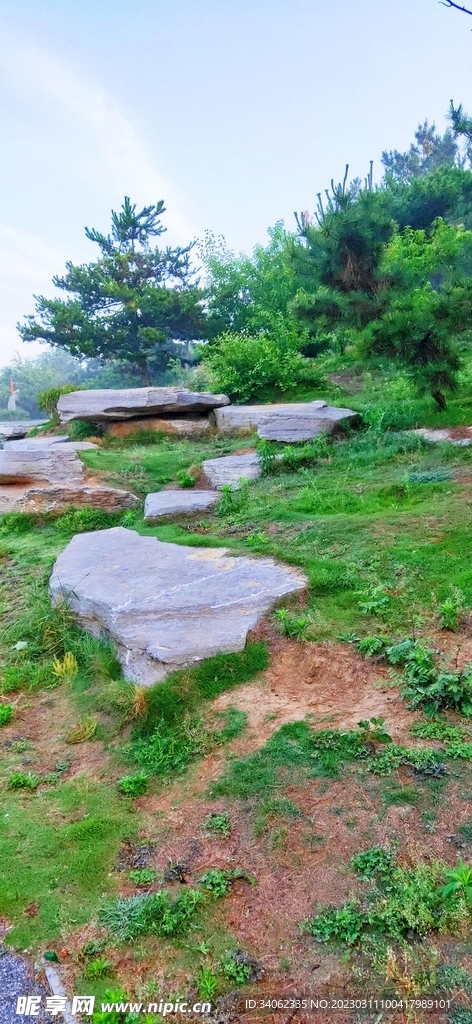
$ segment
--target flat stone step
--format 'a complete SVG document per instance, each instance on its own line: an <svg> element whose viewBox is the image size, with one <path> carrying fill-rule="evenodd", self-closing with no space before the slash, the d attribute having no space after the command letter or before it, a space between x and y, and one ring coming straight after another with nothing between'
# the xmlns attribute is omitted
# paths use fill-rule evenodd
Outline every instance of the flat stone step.
<svg viewBox="0 0 472 1024"><path fill-rule="evenodd" d="M192 413L209 411L229 403L229 397L206 392L192 392L187 388L177 387L147 387L131 389L92 389L73 392L61 396L57 404L57 410L62 423L77 419L89 421L117 421L173 413Z"/></svg>
<svg viewBox="0 0 472 1024"><path fill-rule="evenodd" d="M271 558L234 557L223 548L197 548L161 542L153 537L144 537L132 530L117 528L76 535L58 557L50 581L50 594L54 603L65 599L80 625L94 635L106 634L115 642L125 677L142 685L151 685L163 679L176 668L190 665L218 653L244 650L248 632L254 628L262 616L283 596L301 591L307 584L306 578L299 570L278 564Z"/></svg>
<svg viewBox="0 0 472 1024"><path fill-rule="evenodd" d="M339 426L356 420L359 416L353 410L329 406L325 401L318 400L306 403L279 403L267 405L230 406L215 410L215 419L220 433L236 433L255 429L261 438L274 441L299 442L314 438L325 432L331 432Z"/></svg>
<svg viewBox="0 0 472 1024"><path fill-rule="evenodd" d="M202 463L202 471L212 487L220 490L225 486L239 487L242 479L253 481L258 479L261 474L261 464L258 454L254 453L227 456L215 459L207 460Z"/></svg>
<svg viewBox="0 0 472 1024"><path fill-rule="evenodd" d="M144 513L144 521L153 522L164 516L184 514L190 514L205 510L212 506L221 498L218 491L187 489L189 490L165 490L148 494L145 500Z"/></svg>

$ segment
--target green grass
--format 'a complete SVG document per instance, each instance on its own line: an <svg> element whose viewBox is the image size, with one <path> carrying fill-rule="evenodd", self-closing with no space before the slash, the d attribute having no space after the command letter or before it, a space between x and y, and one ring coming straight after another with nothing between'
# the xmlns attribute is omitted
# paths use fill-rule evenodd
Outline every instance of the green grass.
<svg viewBox="0 0 472 1024"><path fill-rule="evenodd" d="M13 927L8 936L8 941L17 948L53 943L65 930L79 926L95 914L106 893L113 892L115 883L110 873L123 837L132 835L139 828L137 817L131 819L125 805L107 784L64 782L55 788L22 795L12 793L2 794L2 813L0 817L0 914L12 919ZM36 903L40 905L35 916L24 915L25 908Z"/></svg>

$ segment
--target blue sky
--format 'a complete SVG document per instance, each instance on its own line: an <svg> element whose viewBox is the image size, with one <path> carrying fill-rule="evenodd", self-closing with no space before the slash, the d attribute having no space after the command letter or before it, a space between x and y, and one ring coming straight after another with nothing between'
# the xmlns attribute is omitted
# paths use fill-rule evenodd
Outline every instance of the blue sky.
<svg viewBox="0 0 472 1024"><path fill-rule="evenodd" d="M84 224L107 231L111 208L118 208L125 193L140 205L166 199L169 241L185 242L209 229L224 236L232 249L249 251L266 238L266 228L281 218L291 229L294 210L314 210L317 192L341 177L348 161L353 175L364 175L372 158L378 179L383 148L407 149L419 120L434 120L443 131L450 97L472 109L472 18L447 8L432 0L222 0L7 0L1 0L0 68L2 156L0 164L0 366L16 351L29 356L41 349L20 344L14 323L33 310L33 292L52 294L51 275L62 270L65 260L92 260L95 247L84 238Z"/></svg>

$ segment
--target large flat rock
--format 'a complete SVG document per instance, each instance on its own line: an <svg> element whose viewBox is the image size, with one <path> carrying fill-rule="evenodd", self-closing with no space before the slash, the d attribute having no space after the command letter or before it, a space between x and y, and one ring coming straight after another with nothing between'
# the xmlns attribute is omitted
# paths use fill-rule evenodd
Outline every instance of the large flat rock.
<svg viewBox="0 0 472 1024"><path fill-rule="evenodd" d="M125 437L145 431L179 437L200 437L210 432L214 427L209 417L204 415L192 415L188 414L169 418L151 416L111 423L106 427L106 434L115 437Z"/></svg>
<svg viewBox="0 0 472 1024"><path fill-rule="evenodd" d="M260 437L269 440L291 442L304 441L312 439L325 432L331 432L337 428L357 419L359 415L351 410L329 406L326 402L319 400L308 403L281 403L269 405L233 406L215 410L215 417L219 432L224 434L243 433L255 429Z"/></svg>
<svg viewBox="0 0 472 1024"><path fill-rule="evenodd" d="M454 428L419 428L408 431L431 442L438 443L449 442L456 445L463 446L469 446L472 442L472 427L458 427Z"/></svg>
<svg viewBox="0 0 472 1024"><path fill-rule="evenodd" d="M258 455L253 452L245 454L228 456L204 461L201 466L204 475L212 487L219 490L225 486L239 487L242 479L253 481L258 479L261 474L261 464Z"/></svg>
<svg viewBox="0 0 472 1024"><path fill-rule="evenodd" d="M60 449L66 444L69 451L78 451L96 449L98 445L88 441L72 441L67 435L54 437L38 437L28 438L6 441L3 446L3 450L12 450L16 451L33 450L43 450L53 447L56 449L59 445Z"/></svg>
<svg viewBox="0 0 472 1024"><path fill-rule="evenodd" d="M143 685L150 685L163 679L175 668L192 664L215 654L243 650L248 633L265 613L283 596L303 590L307 579L297 570L285 567L268 558L233 557L224 549L195 548L160 542L156 538L139 536L135 531L118 528L76 535L57 559L50 581L50 594L54 604L65 598L80 625L92 634L109 636L114 640L126 677Z"/></svg>
<svg viewBox="0 0 472 1024"><path fill-rule="evenodd" d="M43 425L48 421L44 419L42 420L16 421L0 421L0 442L4 440L26 437L29 431L35 427Z"/></svg>
<svg viewBox="0 0 472 1024"><path fill-rule="evenodd" d="M56 408L62 423L77 419L93 421L115 421L174 413L192 413L209 411L229 404L229 398L224 395L217 395L207 392L192 392L188 389L177 387L146 387L142 388L117 390L109 389L77 391L60 397Z"/></svg>
<svg viewBox="0 0 472 1024"><path fill-rule="evenodd" d="M71 444L58 444L51 446L21 449L13 448L0 450L0 484L19 484L32 481L45 481L49 483L73 484L80 483L84 478L84 467Z"/></svg>
<svg viewBox="0 0 472 1024"><path fill-rule="evenodd" d="M32 487L19 485L0 487L0 515L12 511L36 514L53 512L59 514L71 508L92 507L115 513L136 509L139 505L139 500L135 495L128 491L106 486L89 484L65 485L44 484L43 486Z"/></svg>
<svg viewBox="0 0 472 1024"><path fill-rule="evenodd" d="M154 522L163 517L172 515L193 514L207 509L214 505L219 499L220 495L218 491L188 489L190 490L165 490L148 494L145 500L144 513L145 522Z"/></svg>

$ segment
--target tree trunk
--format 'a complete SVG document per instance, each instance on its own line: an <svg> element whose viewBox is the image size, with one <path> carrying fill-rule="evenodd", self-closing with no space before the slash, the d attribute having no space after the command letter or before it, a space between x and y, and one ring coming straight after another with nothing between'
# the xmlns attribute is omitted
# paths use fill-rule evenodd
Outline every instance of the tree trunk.
<svg viewBox="0 0 472 1024"><path fill-rule="evenodd" d="M437 390L432 392L432 396L438 406L440 411L444 411L446 408L446 399L444 394L441 390Z"/></svg>
<svg viewBox="0 0 472 1024"><path fill-rule="evenodd" d="M142 359L136 362L137 367L142 379L142 385L146 387L152 386L152 382L149 367L146 359Z"/></svg>

